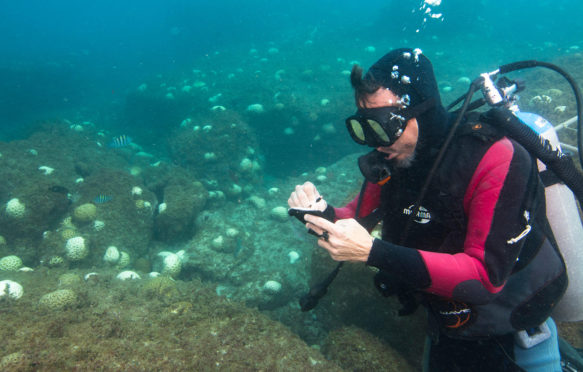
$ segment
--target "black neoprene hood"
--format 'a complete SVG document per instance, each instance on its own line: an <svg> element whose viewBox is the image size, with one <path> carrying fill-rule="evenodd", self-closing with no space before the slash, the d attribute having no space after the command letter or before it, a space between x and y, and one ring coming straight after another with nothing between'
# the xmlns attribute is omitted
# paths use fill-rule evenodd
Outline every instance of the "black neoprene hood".
<svg viewBox="0 0 583 372"><path fill-rule="evenodd" d="M416 117L420 127L420 139L424 141L439 142L445 135L448 124L448 116L442 104L440 95L432 64L428 58L419 49L405 48L401 48L390 51L370 67L363 79L372 80L389 89L403 100L409 102L408 107L414 107L430 99L434 100L434 107Z"/></svg>
<svg viewBox="0 0 583 372"><path fill-rule="evenodd" d="M371 66L364 78L373 80L390 90L401 98L407 94L410 98L410 105L414 106L432 97L437 99L437 103L441 104L439 92L432 65L429 59L419 49L401 48L392 51L388 53Z"/></svg>

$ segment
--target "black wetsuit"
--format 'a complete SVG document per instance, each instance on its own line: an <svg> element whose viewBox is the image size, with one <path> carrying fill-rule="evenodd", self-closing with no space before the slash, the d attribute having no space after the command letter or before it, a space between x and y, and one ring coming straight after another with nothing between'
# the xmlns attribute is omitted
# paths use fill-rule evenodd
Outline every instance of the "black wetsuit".
<svg viewBox="0 0 583 372"><path fill-rule="evenodd" d="M449 366L444 359L437 362L442 367L431 370L452 370L464 355L474 370L514 370L512 363L505 366L502 360L487 354L490 349L505 352L499 345L511 343L512 332L538 326L549 316L553 307L563 294L567 283L566 270L546 218L544 190L536 169L536 163L524 148L506 137L485 135L481 127L464 131L456 137L437 173L404 242L401 236L432 159L419 159L413 167L399 170L385 186L369 184L363 196L360 216L366 216L378 207L386 212L383 219L383 240L375 239L367 264L381 269L380 284L390 294L422 293L424 303L429 310L431 327L441 338L435 355L451 359ZM354 217L356 204L355 200L345 207L335 209L336 218ZM464 344L464 350L454 356L448 348L453 345L456 349Z"/></svg>

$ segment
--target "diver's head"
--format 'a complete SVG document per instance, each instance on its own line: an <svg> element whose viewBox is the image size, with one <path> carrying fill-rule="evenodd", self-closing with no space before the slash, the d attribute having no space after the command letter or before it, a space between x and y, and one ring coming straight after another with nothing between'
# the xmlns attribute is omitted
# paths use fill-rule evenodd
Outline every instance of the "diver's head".
<svg viewBox="0 0 583 372"><path fill-rule="evenodd" d="M403 139L408 138L407 148L411 148L411 141L414 136L413 150L418 140L424 141L431 139L439 141L444 136L447 120L441 101L432 65L428 58L424 56L420 50L403 48L391 51L373 64L365 75L359 65L354 66L351 75L351 83L354 89L357 112L346 120L347 128L353 139L358 143L381 149L386 149L390 159L401 160L393 153L401 151L399 144ZM409 156L407 161L400 165L406 165L413 159Z"/></svg>

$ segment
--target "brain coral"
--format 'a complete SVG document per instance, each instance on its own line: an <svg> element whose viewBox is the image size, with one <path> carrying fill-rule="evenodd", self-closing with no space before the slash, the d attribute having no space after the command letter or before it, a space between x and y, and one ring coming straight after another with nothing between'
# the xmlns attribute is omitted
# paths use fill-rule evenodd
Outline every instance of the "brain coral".
<svg viewBox="0 0 583 372"><path fill-rule="evenodd" d="M263 287L264 291L271 294L276 294L280 292L282 287L281 283L278 282L273 280L266 281Z"/></svg>
<svg viewBox="0 0 583 372"><path fill-rule="evenodd" d="M89 222L95 220L97 213L97 209L95 205L91 203L87 203L79 206L74 210L73 216L76 221L84 223Z"/></svg>
<svg viewBox="0 0 583 372"><path fill-rule="evenodd" d="M76 236L77 233L75 229L67 228L61 231L61 235L63 239L67 240Z"/></svg>
<svg viewBox="0 0 583 372"><path fill-rule="evenodd" d="M74 237L67 240L66 247L66 257L72 261L80 261L88 255L89 251L83 237Z"/></svg>
<svg viewBox="0 0 583 372"><path fill-rule="evenodd" d="M52 292L48 293L42 296L39 302L40 307L50 310L60 310L77 305L77 294L73 291L69 289L62 289Z"/></svg>
<svg viewBox="0 0 583 372"><path fill-rule="evenodd" d="M120 254L119 260L117 262L116 267L120 269L122 269L126 267L130 264L131 259L129 254L125 251L121 251Z"/></svg>
<svg viewBox="0 0 583 372"><path fill-rule="evenodd" d="M162 274L166 274L175 277L181 272L182 264L182 255L177 254L169 252L161 252L158 254L163 256L163 263Z"/></svg>
<svg viewBox="0 0 583 372"><path fill-rule="evenodd" d="M5 296L14 299L18 299L22 297L23 293L23 287L19 283L9 280L2 280L0 283L0 299Z"/></svg>
<svg viewBox="0 0 583 372"><path fill-rule="evenodd" d="M104 256L103 255L103 260L111 264L113 264L117 263L120 259L121 254L120 253L117 247L113 246L109 246L106 250Z"/></svg>
<svg viewBox="0 0 583 372"><path fill-rule="evenodd" d="M18 271L18 270L22 265L22 260L18 257L14 255L10 255L10 256L3 257L0 261L0 270L5 271Z"/></svg>
<svg viewBox="0 0 583 372"><path fill-rule="evenodd" d="M20 199L14 198L7 202L5 210L7 215L10 217L15 218L21 218L24 216L25 212L25 205L18 200Z"/></svg>

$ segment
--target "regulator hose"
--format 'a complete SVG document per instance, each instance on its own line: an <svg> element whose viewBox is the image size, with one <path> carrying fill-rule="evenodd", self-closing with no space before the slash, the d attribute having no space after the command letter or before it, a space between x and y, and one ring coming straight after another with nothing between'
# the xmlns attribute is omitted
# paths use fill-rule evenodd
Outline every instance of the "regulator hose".
<svg viewBox="0 0 583 372"><path fill-rule="evenodd" d="M577 109L577 138L578 156L581 167L583 168L583 119L582 115L583 109L583 103L580 90L575 80L563 69L553 64L534 60L526 60L503 65L499 67L499 73L503 74L514 71L519 70L537 67L544 67L557 72L563 76L568 82L573 90L575 97Z"/></svg>
<svg viewBox="0 0 583 372"><path fill-rule="evenodd" d="M571 75L561 68L551 63L532 60L525 60L502 65L495 71L491 75L505 74L511 72L519 70L537 67L542 67L550 69L557 72L565 78L572 88L575 97L577 112L577 140L578 156L580 165L583 169L583 101L581 97L581 93L578 85ZM471 103L466 111L474 110L487 102L483 99L479 99ZM446 107L446 110L449 111L466 98L467 94L466 93L455 100ZM463 110L458 110L454 112L462 111L464 114Z"/></svg>
<svg viewBox="0 0 583 372"><path fill-rule="evenodd" d="M579 201L583 206L583 175L575 166L571 158L557 150L553 150L551 145L548 141L543 139L533 130L518 119L510 110L503 108L493 108L483 115L483 119L490 124L497 126L503 130L507 135L519 143L531 154L542 161L551 171L569 187Z"/></svg>

